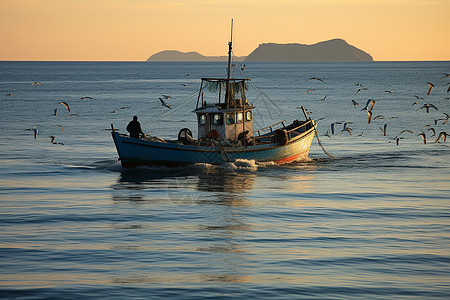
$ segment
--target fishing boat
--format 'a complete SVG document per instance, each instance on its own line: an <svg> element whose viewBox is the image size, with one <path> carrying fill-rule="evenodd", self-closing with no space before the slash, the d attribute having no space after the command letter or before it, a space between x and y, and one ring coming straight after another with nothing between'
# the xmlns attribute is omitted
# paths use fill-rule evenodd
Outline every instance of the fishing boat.
<svg viewBox="0 0 450 300"><path fill-rule="evenodd" d="M182 128L178 133L178 139L166 139L153 136L146 136L142 138L136 138L117 132L111 123L113 140L119 156L119 160L124 168L129 168L145 165L155 165L176 166L200 163L215 164L220 164L245 160L253 160L257 162L272 162L278 164L288 163L293 161L306 159L316 130L316 123L308 115L302 106L304 120L294 120L289 123L285 120L257 130L253 130L253 111L255 107L245 95L250 78L232 78L231 73L232 35L229 43L227 76L223 78L202 78L195 109L191 112L196 113L197 123L197 138L194 137L190 129ZM215 95L210 97L211 92Z"/></svg>

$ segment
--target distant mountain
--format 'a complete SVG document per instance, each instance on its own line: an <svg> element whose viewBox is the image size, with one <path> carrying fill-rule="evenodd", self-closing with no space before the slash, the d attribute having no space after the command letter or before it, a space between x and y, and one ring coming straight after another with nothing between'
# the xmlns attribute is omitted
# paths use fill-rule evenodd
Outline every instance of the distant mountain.
<svg viewBox="0 0 450 300"><path fill-rule="evenodd" d="M373 61L372 56L365 52L349 44L345 41L341 39L334 39L330 40L311 45L297 44L284 44L266 43L262 44L243 60L247 62L268 61Z"/></svg>
<svg viewBox="0 0 450 300"><path fill-rule="evenodd" d="M196 52L183 52L172 50L166 50L157 53L149 57L146 61L199 61L197 62L206 61L210 62L215 61L227 61L228 57L226 56L205 56L200 54ZM237 57L237 60L241 60L246 57Z"/></svg>
<svg viewBox="0 0 450 300"><path fill-rule="evenodd" d="M339 39L332 39L332 40L320 42L312 45L296 44L284 44L268 43L260 44L251 54L246 57L237 57L238 61L252 62L271 61L373 61L372 56L365 52L349 44L345 40ZM195 52L183 52L172 50L165 50L152 55L146 61L205 61L209 62L216 61L227 61L227 56L205 56Z"/></svg>

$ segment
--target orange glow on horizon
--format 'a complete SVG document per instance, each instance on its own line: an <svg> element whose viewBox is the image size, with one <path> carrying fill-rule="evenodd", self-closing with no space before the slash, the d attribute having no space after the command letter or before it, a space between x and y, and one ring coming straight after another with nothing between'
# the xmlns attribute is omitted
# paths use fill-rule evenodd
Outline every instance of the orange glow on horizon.
<svg viewBox="0 0 450 300"><path fill-rule="evenodd" d="M234 17L234 51L236 56L247 56L262 42L311 44L335 38L341 38L373 56L374 60L450 60L450 37L448 31L450 20L447 15L450 10L450 0L344 0L340 1L326 0L239 0L219 0L215 1L199 0L48 0L35 1L29 0L0 0L2 15L0 19L0 35L5 44L0 48L0 60L28 60L119 61L144 61L151 55L163 50L196 51L204 55L226 55L230 32L230 20Z"/></svg>

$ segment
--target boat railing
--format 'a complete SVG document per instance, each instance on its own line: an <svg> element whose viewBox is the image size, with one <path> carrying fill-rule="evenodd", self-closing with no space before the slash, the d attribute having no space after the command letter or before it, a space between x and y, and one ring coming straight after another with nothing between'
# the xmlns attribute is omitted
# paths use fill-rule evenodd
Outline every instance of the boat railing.
<svg viewBox="0 0 450 300"><path fill-rule="evenodd" d="M287 120L283 120L283 121L278 122L274 124L263 128L256 131L254 132L258 134L258 137L261 136L261 131L268 129L270 129L270 132L273 132L273 127L279 124L282 124L284 129L286 126L285 127L284 122Z"/></svg>
<svg viewBox="0 0 450 300"><path fill-rule="evenodd" d="M283 128L279 128L285 131L289 139L290 139L301 134L314 127L314 125L313 120L308 120L304 121L299 125L295 125L295 121L293 124L286 126L284 124L285 120L284 120L277 123L259 130L254 132L258 132L258 136L255 136L255 140L274 137L275 133L272 127L276 125L281 124L283 125ZM267 129L270 128L270 133L266 134L262 136L260 135L259 131Z"/></svg>

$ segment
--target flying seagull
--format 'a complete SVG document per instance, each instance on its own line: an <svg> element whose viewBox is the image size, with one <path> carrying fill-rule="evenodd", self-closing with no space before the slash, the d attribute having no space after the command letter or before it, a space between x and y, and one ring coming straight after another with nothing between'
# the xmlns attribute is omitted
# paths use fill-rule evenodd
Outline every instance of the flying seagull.
<svg viewBox="0 0 450 300"><path fill-rule="evenodd" d="M421 136L424 144L426 144L426 137L425 133L422 132L418 135Z"/></svg>
<svg viewBox="0 0 450 300"><path fill-rule="evenodd" d="M68 115L64 118L68 118L74 116L79 117L79 115L77 114L70 114Z"/></svg>
<svg viewBox="0 0 450 300"><path fill-rule="evenodd" d="M389 123L385 123L387 124L384 124L383 130L380 126L380 129L383 133L384 136L388 135L387 134L387 127Z"/></svg>
<svg viewBox="0 0 450 300"><path fill-rule="evenodd" d="M56 116L58 115L58 112L59 108L55 108L53 114L51 115Z"/></svg>
<svg viewBox="0 0 450 300"><path fill-rule="evenodd" d="M370 110L367 110L368 116L368 124L370 124L371 123L372 113Z"/></svg>
<svg viewBox="0 0 450 300"><path fill-rule="evenodd" d="M340 122L333 122L335 123L331 123L331 131L333 135L335 134L335 130L334 129L336 124L343 124Z"/></svg>
<svg viewBox="0 0 450 300"><path fill-rule="evenodd" d="M438 110L438 108L432 104L427 104L429 103L425 104L420 108L416 110L423 109L425 108L427 112L428 113L429 113L429 109L431 108L435 108L433 109Z"/></svg>
<svg viewBox="0 0 450 300"><path fill-rule="evenodd" d="M37 139L38 129L35 125L32 129L33 130L34 138L35 139Z"/></svg>
<svg viewBox="0 0 450 300"><path fill-rule="evenodd" d="M351 100L355 108L360 104L354 100Z"/></svg>
<svg viewBox="0 0 450 300"><path fill-rule="evenodd" d="M448 136L450 135L445 132L440 132L438 137L435 142L436 143L442 138L445 143L447 137Z"/></svg>
<svg viewBox="0 0 450 300"><path fill-rule="evenodd" d="M432 137L436 135L435 129L430 127L430 128L427 129L427 130L432 132L431 138Z"/></svg>
<svg viewBox="0 0 450 300"><path fill-rule="evenodd" d="M356 95L357 94L361 91L367 90L367 88L361 88L357 90L355 94Z"/></svg>
<svg viewBox="0 0 450 300"><path fill-rule="evenodd" d="M309 89L304 93L306 94L313 91L317 91L314 89Z"/></svg>
<svg viewBox="0 0 450 300"><path fill-rule="evenodd" d="M162 106L168 107L167 108L171 109L171 105L167 104L163 99L159 98L160 102L161 100Z"/></svg>
<svg viewBox="0 0 450 300"><path fill-rule="evenodd" d="M308 79L305 81L313 80L317 80L321 82L325 82L321 79L316 77L312 77Z"/></svg>
<svg viewBox="0 0 450 300"><path fill-rule="evenodd" d="M83 100L94 99L92 97L86 96L84 97L79 98Z"/></svg>
<svg viewBox="0 0 450 300"><path fill-rule="evenodd" d="M431 91L434 87L434 85L432 83L428 82L426 83L430 86L429 87L427 94L428 96L431 92Z"/></svg>
<svg viewBox="0 0 450 300"><path fill-rule="evenodd" d="M65 106L68 111L69 113L70 111L70 109L69 105L65 102L61 102L58 104L61 104Z"/></svg>
<svg viewBox="0 0 450 300"><path fill-rule="evenodd" d="M450 74L446 73L444 73L444 77L443 75L440 79L444 79L445 78L450 77Z"/></svg>
<svg viewBox="0 0 450 300"><path fill-rule="evenodd" d="M35 82L30 85L34 86L32 85L37 85L42 86L42 83L38 82Z"/></svg>
<svg viewBox="0 0 450 300"><path fill-rule="evenodd" d="M375 104L375 100L371 99L368 99L367 103L366 101L366 106L362 109L361 110L361 111L365 110L370 111L372 110ZM370 109L369 107L370 104Z"/></svg>

